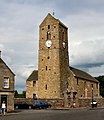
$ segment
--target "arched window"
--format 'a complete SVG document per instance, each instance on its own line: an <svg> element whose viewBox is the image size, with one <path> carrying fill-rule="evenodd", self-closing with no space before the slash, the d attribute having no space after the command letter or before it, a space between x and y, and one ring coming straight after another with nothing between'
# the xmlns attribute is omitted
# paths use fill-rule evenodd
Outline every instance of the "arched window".
<svg viewBox="0 0 104 120"><path fill-rule="evenodd" d="M51 39L51 35L49 31L47 33L47 40L50 40Z"/></svg>

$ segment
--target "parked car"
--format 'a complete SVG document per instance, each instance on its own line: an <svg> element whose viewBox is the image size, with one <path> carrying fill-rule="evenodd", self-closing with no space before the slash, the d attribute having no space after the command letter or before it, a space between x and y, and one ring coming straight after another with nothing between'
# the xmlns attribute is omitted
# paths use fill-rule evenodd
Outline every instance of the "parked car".
<svg viewBox="0 0 104 120"><path fill-rule="evenodd" d="M51 104L40 101L35 101L31 104L33 104L33 108L44 109L52 107L51 106Z"/></svg>
<svg viewBox="0 0 104 120"><path fill-rule="evenodd" d="M91 103L92 108L97 107L97 103L95 100L92 102Z"/></svg>
<svg viewBox="0 0 104 120"><path fill-rule="evenodd" d="M34 105L30 104L29 104L25 102L18 102L14 104L14 108L17 109L32 109L32 106Z"/></svg>

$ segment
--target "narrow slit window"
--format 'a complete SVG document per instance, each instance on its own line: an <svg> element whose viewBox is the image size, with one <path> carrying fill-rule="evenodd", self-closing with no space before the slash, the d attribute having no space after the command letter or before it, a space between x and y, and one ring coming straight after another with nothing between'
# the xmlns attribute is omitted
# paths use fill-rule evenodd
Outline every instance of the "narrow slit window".
<svg viewBox="0 0 104 120"><path fill-rule="evenodd" d="M47 85L46 83L45 89L47 90Z"/></svg>
<svg viewBox="0 0 104 120"><path fill-rule="evenodd" d="M47 32L47 40L50 40L51 36L50 32Z"/></svg>
<svg viewBox="0 0 104 120"><path fill-rule="evenodd" d="M66 33L62 32L62 40L65 41L65 34Z"/></svg>
<svg viewBox="0 0 104 120"><path fill-rule="evenodd" d="M46 65L46 69L47 71L47 67Z"/></svg>
<svg viewBox="0 0 104 120"><path fill-rule="evenodd" d="M36 81L33 81L33 87L36 86Z"/></svg>
<svg viewBox="0 0 104 120"><path fill-rule="evenodd" d="M48 29L50 29L50 25L48 25Z"/></svg>

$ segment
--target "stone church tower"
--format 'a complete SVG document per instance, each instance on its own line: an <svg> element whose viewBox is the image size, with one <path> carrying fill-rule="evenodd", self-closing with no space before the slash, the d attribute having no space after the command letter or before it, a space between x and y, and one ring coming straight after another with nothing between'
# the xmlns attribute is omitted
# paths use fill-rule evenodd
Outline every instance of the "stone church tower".
<svg viewBox="0 0 104 120"><path fill-rule="evenodd" d="M93 77L89 74L83 71L73 67L69 66L68 46L68 28L59 20L55 18L50 14L48 14L40 25L39 28L39 42L38 61L38 70L34 70L27 80L26 81L26 98L33 98L36 94L38 98L43 99L56 99L65 98L63 99L67 102L64 103L68 103L78 102L78 99L83 98L85 99L94 97L95 98L99 97L100 96L99 87L99 81L98 81ZM92 95L93 93L93 97Z"/></svg>
<svg viewBox="0 0 104 120"><path fill-rule="evenodd" d="M66 84L68 79L67 76L67 71L69 64L68 47L68 28L62 23L57 19L56 19L50 14L49 13L40 25L39 36L39 52L38 71L38 92L37 94L39 98L60 98L64 92L65 92L67 88Z"/></svg>

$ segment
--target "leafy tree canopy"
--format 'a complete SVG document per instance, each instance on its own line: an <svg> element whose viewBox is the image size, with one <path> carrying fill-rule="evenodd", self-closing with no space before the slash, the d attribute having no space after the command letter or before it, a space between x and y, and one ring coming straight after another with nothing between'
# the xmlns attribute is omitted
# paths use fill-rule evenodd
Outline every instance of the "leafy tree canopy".
<svg viewBox="0 0 104 120"><path fill-rule="evenodd" d="M17 98L26 98L26 91L23 91L20 95L17 90L15 90L14 97Z"/></svg>
<svg viewBox="0 0 104 120"><path fill-rule="evenodd" d="M104 96L104 76L99 76L94 78L97 79L100 83L100 93L103 98Z"/></svg>

